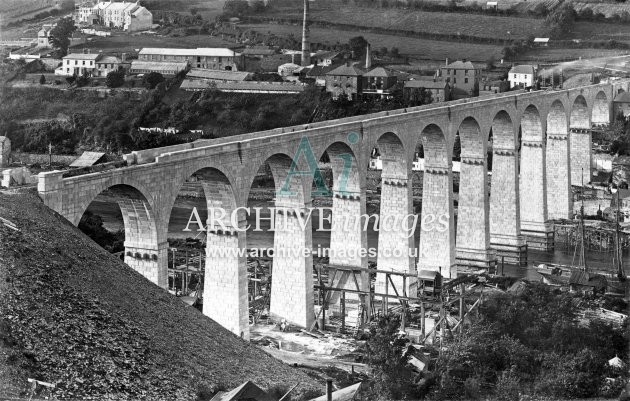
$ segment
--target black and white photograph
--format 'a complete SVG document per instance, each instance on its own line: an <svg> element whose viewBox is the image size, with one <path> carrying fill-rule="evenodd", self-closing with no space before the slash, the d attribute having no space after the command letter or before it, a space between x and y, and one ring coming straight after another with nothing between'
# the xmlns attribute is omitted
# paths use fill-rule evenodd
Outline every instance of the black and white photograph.
<svg viewBox="0 0 630 401"><path fill-rule="evenodd" d="M0 401L630 401L630 0L0 0Z"/></svg>

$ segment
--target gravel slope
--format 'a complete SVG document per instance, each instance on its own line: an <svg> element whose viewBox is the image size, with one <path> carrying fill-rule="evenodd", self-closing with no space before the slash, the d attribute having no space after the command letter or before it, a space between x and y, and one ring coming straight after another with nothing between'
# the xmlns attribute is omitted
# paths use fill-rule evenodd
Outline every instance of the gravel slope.
<svg viewBox="0 0 630 401"><path fill-rule="evenodd" d="M195 310L148 281L102 249L69 223L45 207L33 190L15 192L0 192L0 216L18 225L19 233L0 223L0 398L25 394L27 376L57 384L56 397L60 399L125 399L176 400L197 399L203 392L207 396L218 389L231 388L249 379L264 388L301 384L293 394L321 388L320 384L302 371L287 366L255 347L244 342Z"/></svg>

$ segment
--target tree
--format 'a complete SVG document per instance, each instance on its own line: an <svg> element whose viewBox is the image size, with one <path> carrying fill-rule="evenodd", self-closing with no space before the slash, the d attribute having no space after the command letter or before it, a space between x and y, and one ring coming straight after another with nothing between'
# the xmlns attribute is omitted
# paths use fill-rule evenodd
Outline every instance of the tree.
<svg viewBox="0 0 630 401"><path fill-rule="evenodd" d="M59 20L54 28L50 32L49 37L49 41L53 48L55 48L57 52L59 57L67 55L68 48L71 42L70 39L72 34L76 29L73 19L71 17L67 17Z"/></svg>
<svg viewBox="0 0 630 401"><path fill-rule="evenodd" d="M414 383L414 373L408 366L408 357L405 352L408 340L397 335L400 325L398 317L388 317L380 319L377 328L372 328L366 345L368 350L368 364L372 369L376 396L380 399L386 400L393 399L414 399L419 398Z"/></svg>
<svg viewBox="0 0 630 401"><path fill-rule="evenodd" d="M227 0L224 5L223 9L224 13L227 17L241 16L249 11L249 3L245 0Z"/></svg>
<svg viewBox="0 0 630 401"><path fill-rule="evenodd" d="M495 65L495 60L494 55L490 55L486 61L486 67L489 71L490 70L494 69Z"/></svg>
<svg viewBox="0 0 630 401"><path fill-rule="evenodd" d="M557 8L546 17L546 24L550 29L550 35L554 37L558 37L570 31L576 19L576 13L571 3L568 1L557 7Z"/></svg>
<svg viewBox="0 0 630 401"><path fill-rule="evenodd" d="M106 79L106 85L111 88L116 88L122 86L124 83L124 71L112 71L107 74Z"/></svg>
<svg viewBox="0 0 630 401"><path fill-rule="evenodd" d="M157 72L151 72L147 74L146 74L143 79L143 84L149 89L153 89L159 84L165 81L163 75Z"/></svg>
<svg viewBox="0 0 630 401"><path fill-rule="evenodd" d="M46 83L46 80L44 75L42 74L39 79L40 86L41 85L42 85Z"/></svg>
<svg viewBox="0 0 630 401"><path fill-rule="evenodd" d="M357 58L361 56L365 53L368 43L366 39L362 36L356 36L358 37L353 37L349 40L348 44L350 49Z"/></svg>

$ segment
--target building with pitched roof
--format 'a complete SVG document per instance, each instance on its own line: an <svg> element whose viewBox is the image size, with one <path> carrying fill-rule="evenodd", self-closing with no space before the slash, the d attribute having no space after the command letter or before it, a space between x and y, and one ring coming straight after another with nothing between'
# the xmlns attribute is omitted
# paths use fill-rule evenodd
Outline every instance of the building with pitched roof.
<svg viewBox="0 0 630 401"><path fill-rule="evenodd" d="M518 65L511 68L508 74L508 79L510 83L510 88L520 87L521 88L528 88L534 86L536 79L536 72L537 68L532 65Z"/></svg>
<svg viewBox="0 0 630 401"><path fill-rule="evenodd" d="M96 61L101 57L100 54L93 54L88 51L81 53L71 53L62 58L62 65L55 70L55 75L68 76L74 76L72 75L80 76L84 75L93 76L96 70Z"/></svg>
<svg viewBox="0 0 630 401"><path fill-rule="evenodd" d="M312 60L314 64L318 66L327 67L333 65L340 57L340 53L333 51L318 51L312 56Z"/></svg>
<svg viewBox="0 0 630 401"><path fill-rule="evenodd" d="M233 71L238 71L237 55L233 50L226 48L201 48L191 49L169 48L143 48L139 53L137 60L147 62L186 62L193 68L198 68Z"/></svg>
<svg viewBox="0 0 630 401"><path fill-rule="evenodd" d="M96 60L96 69L94 72L94 76L101 77L105 77L111 72L122 70L129 71L131 67L131 62L126 60L126 55L124 53L123 57L111 56L103 56Z"/></svg>
<svg viewBox="0 0 630 401"><path fill-rule="evenodd" d="M406 100L411 102L420 100L422 89L428 91L431 95L432 103L446 102L451 100L451 94L450 87L448 82L427 80L409 80L404 83L403 91L403 95Z"/></svg>
<svg viewBox="0 0 630 401"><path fill-rule="evenodd" d="M99 2L95 4L88 2L76 8L75 21L80 24L93 25L102 25L109 28L122 29L129 31L137 31L150 29L153 24L153 20L152 13L137 2L131 2L125 1L119 2L113 1Z"/></svg>
<svg viewBox="0 0 630 401"><path fill-rule="evenodd" d="M131 64L131 68L130 70L132 74L141 74L153 72L156 72L166 76L172 76L176 75L180 72L185 70L189 67L187 62L168 62L162 61L152 62L137 60L133 60Z"/></svg>
<svg viewBox="0 0 630 401"><path fill-rule="evenodd" d="M224 82L236 82L248 80L253 74L249 72L239 71L211 70L193 68L187 73L186 78L189 79L194 79L211 81Z"/></svg>
<svg viewBox="0 0 630 401"><path fill-rule="evenodd" d="M452 92L453 99L459 99L469 97L478 96L479 92L479 83L481 76L481 69L474 66L472 62L463 60L465 61L456 61L441 67L438 72L438 80L445 82L448 82Z"/></svg>
<svg viewBox="0 0 630 401"><path fill-rule="evenodd" d="M326 91L332 94L333 99L345 97L349 100L355 100L363 95L363 90L365 86L364 78L365 72L360 68L354 65L344 64L326 73Z"/></svg>
<svg viewBox="0 0 630 401"><path fill-rule="evenodd" d="M386 97L392 95L397 83L397 75L390 70L380 67L376 67L367 72L364 76L366 81L366 85L363 91L364 94L369 95L376 95L382 97Z"/></svg>

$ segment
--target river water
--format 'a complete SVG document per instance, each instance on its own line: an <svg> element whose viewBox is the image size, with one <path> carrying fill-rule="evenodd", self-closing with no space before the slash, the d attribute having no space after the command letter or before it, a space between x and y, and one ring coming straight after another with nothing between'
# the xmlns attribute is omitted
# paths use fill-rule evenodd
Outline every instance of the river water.
<svg viewBox="0 0 630 401"><path fill-rule="evenodd" d="M201 198L187 198L179 197L172 211L169 224L169 239L195 237L202 238L204 234L196 231L198 226L194 223L190 224L190 232L183 231L191 218L193 208L197 208L202 222L205 222L207 217L205 200ZM542 262L564 264L568 265L577 263L577 256L574 249L565 249L563 244L553 251L545 252L529 250L528 255L528 268L523 268L515 266L505 265L502 273L511 276L536 280L540 278L532 267L532 262ZM102 217L106 228L112 232L124 228L120 210L114 199L103 196L99 196L90 206L89 210ZM273 248L273 232L268 231L269 227L269 220L261 219L260 227L264 231L247 230L247 247L251 249ZM611 252L604 252L588 251L586 255L587 263L589 267L606 269L611 267L612 261ZM328 248L330 244L330 233L314 229L312 237L313 248ZM368 248L378 248L378 232L371 230L367 230ZM269 201L250 201L248 207L267 207L273 204ZM416 227L414 244L419 244L420 227ZM248 216L248 224L252 226L256 224L254 216ZM316 222L319 217L316 209L312 215L312 221ZM630 253L625 249L623 258L629 261ZM626 267L626 272L630 272L629 263L625 263ZM261 213L262 218L270 216L267 210L267 214ZM329 228L325 223L324 228ZM502 268L499 266L499 274Z"/></svg>

